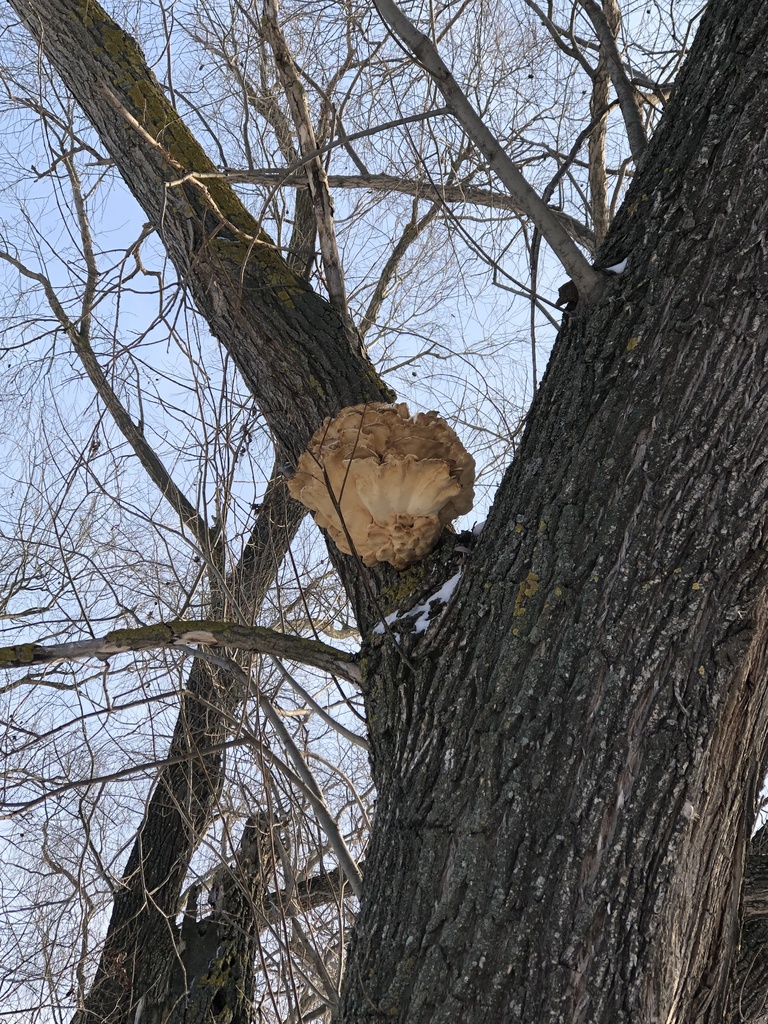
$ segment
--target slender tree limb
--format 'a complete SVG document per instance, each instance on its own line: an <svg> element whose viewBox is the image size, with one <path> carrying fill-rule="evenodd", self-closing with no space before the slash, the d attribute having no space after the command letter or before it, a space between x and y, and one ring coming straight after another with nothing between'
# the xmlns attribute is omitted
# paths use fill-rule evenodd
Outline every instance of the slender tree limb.
<svg viewBox="0 0 768 1024"><path fill-rule="evenodd" d="M599 249L608 232L610 224L610 213L607 187L606 164L607 115L609 110L610 88L610 72L605 47L601 46L599 59L593 76L590 100L590 115L594 128L589 137L589 171L590 205L595 235L595 250ZM606 7L606 14L614 38L619 28L619 13L614 2L610 0Z"/></svg>
<svg viewBox="0 0 768 1024"><path fill-rule="evenodd" d="M288 889L270 891L264 895L264 911L267 922L273 925L284 918L291 903L296 903L303 910L308 910L331 903L340 901L346 877L339 867L328 872L298 880ZM365 862L358 862L357 868L364 873Z"/></svg>
<svg viewBox="0 0 768 1024"><path fill-rule="evenodd" d="M324 166L319 156L306 156L317 150L317 143L304 89L300 81L298 70L279 24L277 0L264 0L263 9L262 30L271 48L280 80L283 87L299 141L299 148L305 162L305 171L316 217L318 237L330 300L340 311L345 312L347 307L342 268L336 238L333 217L333 207Z"/></svg>
<svg viewBox="0 0 768 1024"><path fill-rule="evenodd" d="M251 23L259 35L260 58L256 63L261 73L261 82L255 81L233 56L227 48L225 40L212 38L210 34L202 31L193 32L192 37L207 51L222 60L241 88L245 110L250 109L266 121L273 131L279 149L286 163L291 164L299 160L289 120L267 80L265 69L267 62L266 45L257 22L249 16L248 11L241 8L243 14ZM285 253L285 260L294 272L308 280L313 265L315 254L316 224L312 198L305 181L304 186L297 191L292 232ZM227 165L222 154L222 167ZM247 156L250 164L250 148Z"/></svg>
<svg viewBox="0 0 768 1024"><path fill-rule="evenodd" d="M288 635L263 627L205 620L173 621L141 627L114 630L100 639L75 641L50 645L23 644L0 648L0 670L93 658L105 660L119 654L145 650L169 648L180 645L197 644L265 654L300 662L356 682L360 682L360 672L353 655L317 641Z"/></svg>
<svg viewBox="0 0 768 1024"><path fill-rule="evenodd" d="M575 44L583 45L590 45L586 40L582 40L555 25L549 17L535 0L522 0L526 5L537 14L542 23L548 30L554 42L560 50L580 64L591 79L594 71ZM568 34L574 46L568 46L562 38Z"/></svg>
<svg viewBox="0 0 768 1024"><path fill-rule="evenodd" d="M203 184L194 177L217 169L169 102L134 40L108 16L95 0L12 0L12 4L93 124L127 184L160 235L176 267L214 333L230 352L279 444L289 458L297 458L321 420L344 406L363 401L392 401L392 392L382 384L360 349L360 341L352 325L286 264L274 243L226 182L217 179Z"/></svg>
<svg viewBox="0 0 768 1024"><path fill-rule="evenodd" d="M273 657L273 661L281 676L317 715L332 729L349 742L367 751L371 749L365 738L348 729L326 712L287 670L279 658Z"/></svg>
<svg viewBox="0 0 768 1024"><path fill-rule="evenodd" d="M126 779L140 775L147 777L148 773L156 769L186 769L207 764L213 756L217 757L227 750L253 744L255 738L242 729L238 736L233 739L195 749L194 753L174 753L162 758L147 759L109 772L91 774L56 785L54 780L45 780L48 788L38 796L16 801L6 800L3 804L4 811L0 816L0 820L11 820L51 801L67 793L79 790L85 791L108 782ZM127 871L120 883L127 887L130 880ZM163 898L164 893L155 892L156 897ZM147 895L142 887L142 896ZM154 865L148 864L150 871Z"/></svg>
<svg viewBox="0 0 768 1024"><path fill-rule="evenodd" d="M141 428L135 424L110 384L96 357L86 333L79 328L79 324L71 320L62 306L48 277L31 269L18 259L5 250L0 250L0 259L14 267L22 276L39 284L56 319L70 340L72 346L96 392L148 475L178 515L182 523L191 529L204 552L209 552L212 540L211 533L203 518L177 486L153 448L147 441Z"/></svg>
<svg viewBox="0 0 768 1024"><path fill-rule="evenodd" d="M259 689L256 694L260 710L280 740L294 766L304 791L311 803L321 826L355 895L360 899L362 882L362 875L340 831L337 823L327 805L322 790L306 760L287 729L281 717L268 697ZM243 688L252 686L250 678L234 661L205 652L202 656L211 664L223 668L241 681Z"/></svg>
<svg viewBox="0 0 768 1024"><path fill-rule="evenodd" d="M338 173L326 175L329 186L335 189L362 189L376 192L397 193L449 204L459 203L506 211L523 216L527 213L514 198L507 193L463 183L437 183L422 179L410 179L383 173L350 174ZM247 182L271 187L290 186L301 188L306 187L306 177L302 169L287 167L280 169L266 168L231 170L210 175L197 175L198 179L204 181L211 177L221 177L233 182ZM556 207L548 206L549 210L576 242L592 253L595 248L594 232L581 221Z"/></svg>
<svg viewBox="0 0 768 1024"><path fill-rule="evenodd" d="M610 71L611 79L615 88L624 120L631 151L636 164L640 162L647 148L647 135L643 124L639 100L626 72L618 48L614 29L612 26L613 14L609 20L595 0L578 0L582 7L589 17L599 41L601 49L601 59L604 59Z"/></svg>
<svg viewBox="0 0 768 1024"><path fill-rule="evenodd" d="M399 266L409 247L435 218L441 208L439 202L434 202L423 216L418 217L418 204L415 200L412 214L383 268L369 301L359 327L363 340L377 320L379 312L388 295Z"/></svg>
<svg viewBox="0 0 768 1024"><path fill-rule="evenodd" d="M445 99L446 105L515 200L535 224L573 280L581 296L588 299L597 295L603 280L580 252L566 230L531 186L474 109L440 56L435 46L402 12L393 0L375 0L375 4L382 18L398 38L406 45L433 80Z"/></svg>
<svg viewBox="0 0 768 1024"><path fill-rule="evenodd" d="M532 367L533 388L535 392L538 383L538 375L536 353L536 308L541 308L536 298L541 237L538 229L534 228L531 244L530 263L531 267L530 320ZM597 110L589 124L581 131L564 160L560 165L542 194L543 200L548 203L553 196L559 182L569 170L582 146L608 112L608 108L601 110ZM593 234L593 245L589 251L594 252L597 246L596 238Z"/></svg>

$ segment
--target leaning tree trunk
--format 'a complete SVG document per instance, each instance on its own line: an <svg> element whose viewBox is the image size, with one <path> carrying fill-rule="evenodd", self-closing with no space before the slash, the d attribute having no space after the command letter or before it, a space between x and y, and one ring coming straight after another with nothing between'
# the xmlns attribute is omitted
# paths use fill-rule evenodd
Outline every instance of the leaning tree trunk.
<svg viewBox="0 0 768 1024"><path fill-rule="evenodd" d="M177 992L184 942L175 923L182 891L191 859L211 824L224 781L225 764L223 749L237 707L244 697L240 678L197 658L192 663L180 701L179 712L168 751L169 764L160 768L114 898L109 925L95 975L83 1006L76 1013L71 1024L98 1024L103 1021L133 1023L140 1008L142 1024L160 1024L167 1019L169 1005L181 1005L187 985ZM275 576L275 559L282 559L304 513L290 498L281 477L272 477L259 517L239 564L228 580L229 593L238 601L242 613L255 617ZM211 618L226 618L224 607L211 608Z"/></svg>
<svg viewBox="0 0 768 1024"><path fill-rule="evenodd" d="M768 152L768 5L712 0L678 91L607 243L603 264L629 257L627 273L611 280L600 302L566 321L516 459L450 604L425 635L368 637L366 690L378 806L341 1012L344 1024L389 1020L425 1024L723 1021L732 959L738 942L738 905L744 857L766 754L768 633L766 620L768 468L768 203L765 169Z"/></svg>
<svg viewBox="0 0 768 1024"><path fill-rule="evenodd" d="M324 416L352 403L394 398L361 351L357 336L346 315L329 304L289 265L225 181L215 179L215 167L165 97L134 40L91 0L10 0L99 133L102 142L166 246L178 272L213 331L233 357L280 447L279 460L296 458ZM116 894L109 929L94 983L73 1024L110 1020L114 1024L133 1024L138 1007L147 1023L162 1021L170 975L178 958L178 935L173 923L188 864L208 825L222 779L221 749L241 688L198 661L192 668L168 756L189 759L161 771ZM244 555L237 584L241 604L256 613L299 520L295 506L285 511L285 531L272 521L277 508L266 508L254 533L254 542ZM357 563L343 558L344 574L355 593L366 592Z"/></svg>
<svg viewBox="0 0 768 1024"><path fill-rule="evenodd" d="M295 460L324 416L361 401L389 401L393 396L362 353L358 335L346 314L315 293L305 279L289 267L276 245L245 207L170 104L133 38L121 29L94 0L8 0L38 41L42 50L97 131L103 144L164 244L177 271L215 335L232 356L284 456Z"/></svg>

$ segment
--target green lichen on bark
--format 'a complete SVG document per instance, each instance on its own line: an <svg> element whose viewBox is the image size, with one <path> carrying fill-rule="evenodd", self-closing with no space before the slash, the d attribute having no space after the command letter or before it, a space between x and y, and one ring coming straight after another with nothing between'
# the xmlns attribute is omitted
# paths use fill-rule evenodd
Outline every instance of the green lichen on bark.
<svg viewBox="0 0 768 1024"><path fill-rule="evenodd" d="M158 81L148 68L143 54L135 40L117 25L99 5L91 0L77 0L76 9L82 22L95 37L95 49L108 56L106 84L125 107L128 114L163 150L167 165L166 174L169 184L192 174L189 180L173 186L175 191L184 195L192 211L200 212L207 208L217 217L226 221L242 235L237 241L241 248L239 264L254 259L281 301L291 304L293 295L308 290L305 282L296 276L281 256L274 242L244 205L232 187L224 179L207 177L196 180L193 175L216 175L218 169L165 96ZM230 236L228 255L232 256ZM127 130L133 130L126 121Z"/></svg>
<svg viewBox="0 0 768 1024"><path fill-rule="evenodd" d="M539 588L539 575L534 572L529 572L526 578L519 585L514 605L514 617L523 617L526 613L526 609L527 599L534 596L537 592Z"/></svg>
<svg viewBox="0 0 768 1024"><path fill-rule="evenodd" d="M35 644L26 643L0 649L0 665L6 666L32 664L37 648Z"/></svg>
<svg viewBox="0 0 768 1024"><path fill-rule="evenodd" d="M174 639L174 632L169 624L159 623L140 627L126 628L110 631L105 637L105 642L119 646L129 646L137 644L168 643Z"/></svg>
<svg viewBox="0 0 768 1024"><path fill-rule="evenodd" d="M381 595L382 609L388 613L392 610L399 608L408 598L418 595L423 584L424 570L422 563L418 563L401 572L396 580L390 585L382 588Z"/></svg>

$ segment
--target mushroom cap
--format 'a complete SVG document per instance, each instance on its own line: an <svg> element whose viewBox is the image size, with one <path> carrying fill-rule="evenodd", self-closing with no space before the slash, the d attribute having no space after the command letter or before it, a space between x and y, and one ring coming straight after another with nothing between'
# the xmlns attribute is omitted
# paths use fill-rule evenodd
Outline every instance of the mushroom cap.
<svg viewBox="0 0 768 1024"><path fill-rule="evenodd" d="M425 557L434 548L445 524L472 508L475 464L456 434L436 412L420 413L411 418L406 404L371 403L348 407L322 424L299 459L295 476L288 483L290 494L314 512L316 523L328 532L340 550L350 555L354 550L367 566L386 561L399 570Z"/></svg>

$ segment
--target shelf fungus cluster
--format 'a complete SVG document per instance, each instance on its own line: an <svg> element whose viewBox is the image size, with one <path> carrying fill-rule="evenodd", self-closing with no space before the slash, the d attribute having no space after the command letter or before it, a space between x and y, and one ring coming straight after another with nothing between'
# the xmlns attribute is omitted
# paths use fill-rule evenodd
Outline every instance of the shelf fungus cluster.
<svg viewBox="0 0 768 1024"><path fill-rule="evenodd" d="M299 459L296 474L288 483L291 495L313 511L316 523L328 532L340 551L357 554L368 567L384 561L401 570L431 553L445 525L472 508L475 463L450 426L433 411L411 416L405 404L370 403L353 406L324 421Z"/></svg>

